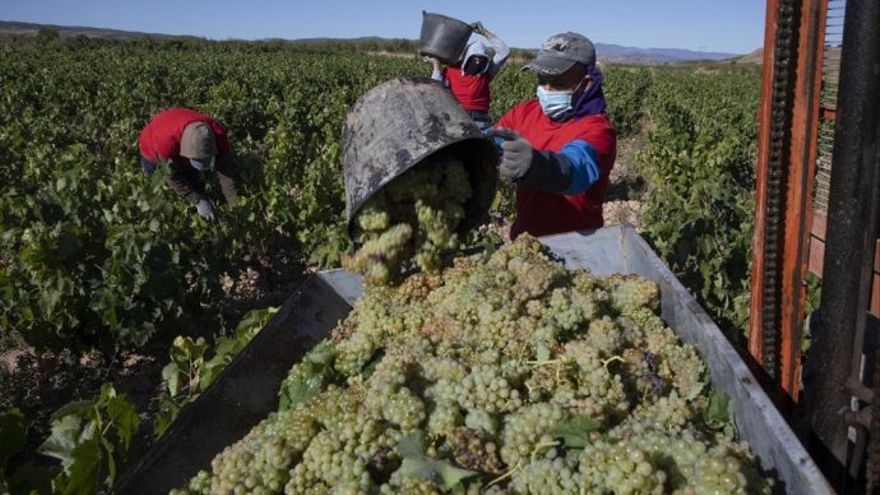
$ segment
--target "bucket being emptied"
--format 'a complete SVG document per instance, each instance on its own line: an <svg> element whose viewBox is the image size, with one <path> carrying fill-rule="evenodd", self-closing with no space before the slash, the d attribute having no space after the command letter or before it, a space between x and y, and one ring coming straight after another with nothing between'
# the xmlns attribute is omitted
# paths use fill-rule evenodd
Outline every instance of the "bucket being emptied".
<svg viewBox="0 0 880 495"><path fill-rule="evenodd" d="M423 56L427 55L436 58L449 66L459 62L464 52L473 29L469 24L454 18L434 13L423 12L423 19L421 28L419 54Z"/></svg>
<svg viewBox="0 0 880 495"><path fill-rule="evenodd" d="M403 173L435 155L446 154L454 156L463 162L469 174L473 195L465 205L465 217L459 226L459 232L466 232L485 221L495 194L497 175L495 147L461 107L449 91L428 78L400 78L383 83L364 94L354 105L347 116L342 135L343 172L346 197L346 215L350 233L358 211L375 194Z"/></svg>

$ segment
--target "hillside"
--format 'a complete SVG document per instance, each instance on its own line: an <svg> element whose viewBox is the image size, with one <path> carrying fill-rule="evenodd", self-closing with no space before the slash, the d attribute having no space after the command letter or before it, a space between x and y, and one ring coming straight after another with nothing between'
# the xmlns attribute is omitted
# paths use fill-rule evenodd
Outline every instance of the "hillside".
<svg viewBox="0 0 880 495"><path fill-rule="evenodd" d="M169 39L178 38L198 39L198 37L192 36L151 33L79 26L63 26L12 21L0 21L0 35L13 35L34 36L38 34L41 29L48 29L56 31L63 38L82 36L107 39L132 39L148 37Z"/></svg>
<svg viewBox="0 0 880 495"><path fill-rule="evenodd" d="M759 48L743 56L736 60L737 64L763 64L763 48Z"/></svg>
<svg viewBox="0 0 880 495"><path fill-rule="evenodd" d="M607 63L637 65L652 65L673 64L700 61L720 61L738 57L736 54L665 48L644 48L623 46L614 44L596 43L597 52L599 60ZM11 21L0 21L0 35L12 35L35 36L43 29L55 30L63 38L82 36L105 39L134 39L148 37L164 39L183 38L195 39L198 37L76 26L60 26ZM417 40L371 36L354 38L315 38L256 40L261 41L286 42L296 45L344 47L348 45L372 51L412 52L417 49ZM526 56L530 53L535 53L534 49L514 49L514 54Z"/></svg>
<svg viewBox="0 0 880 495"><path fill-rule="evenodd" d="M737 56L736 54L726 53L697 51L693 50L664 48L642 48L622 46L613 44L596 43L596 48L599 60L610 63L647 65L670 64L699 61L719 61L729 59Z"/></svg>

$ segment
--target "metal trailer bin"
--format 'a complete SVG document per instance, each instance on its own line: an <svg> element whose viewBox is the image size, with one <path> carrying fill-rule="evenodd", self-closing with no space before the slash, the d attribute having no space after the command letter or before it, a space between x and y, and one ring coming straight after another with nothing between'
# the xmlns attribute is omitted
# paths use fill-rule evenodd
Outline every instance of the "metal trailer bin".
<svg viewBox="0 0 880 495"><path fill-rule="evenodd" d="M211 459L226 446L245 435L255 424L277 408L277 391L288 370L313 345L325 337L348 312L362 291L360 278L341 270L329 270L310 278L292 295L272 320L233 361L210 388L184 410L169 430L117 485L116 493L133 494L167 493L170 488L181 486L200 469L209 468ZM568 269L587 268L597 275L636 274L658 282L661 289L661 314L664 321L686 342L694 345L708 365L712 383L731 396L739 436L748 442L764 468L775 475L785 492L791 494L833 494L833 490L740 356L693 297L631 226L619 225L588 232L563 234L541 238L542 242L563 259Z"/></svg>

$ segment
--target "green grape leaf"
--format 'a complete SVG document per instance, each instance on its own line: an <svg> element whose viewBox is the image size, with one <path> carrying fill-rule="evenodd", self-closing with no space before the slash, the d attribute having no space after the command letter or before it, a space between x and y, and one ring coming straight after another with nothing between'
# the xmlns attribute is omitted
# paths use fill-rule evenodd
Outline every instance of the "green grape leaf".
<svg viewBox="0 0 880 495"><path fill-rule="evenodd" d="M27 432L27 424L24 416L19 409L13 409L0 415L0 476L2 476L2 470L7 460L18 452L25 444Z"/></svg>
<svg viewBox="0 0 880 495"><path fill-rule="evenodd" d="M548 432L553 436L562 440L567 447L572 448L582 448L590 443L590 433L602 428L602 422L596 419L583 414L579 414L570 419L560 422Z"/></svg>
<svg viewBox="0 0 880 495"><path fill-rule="evenodd" d="M196 391L197 395L207 389L231 361L234 355L224 354L226 355L218 355L206 362L202 366L198 381L198 385Z"/></svg>
<svg viewBox="0 0 880 495"><path fill-rule="evenodd" d="M77 446L82 429L83 420L79 416L73 415L67 415L52 421L50 436L44 441L38 449L39 453L61 460L63 466L67 468L73 461L74 452Z"/></svg>
<svg viewBox="0 0 880 495"><path fill-rule="evenodd" d="M324 340L306 354L299 365L304 373L293 380L286 379L279 392L279 410L284 410L302 403L320 393L330 381L333 373L332 364L335 357L335 349L330 341Z"/></svg>
<svg viewBox="0 0 880 495"><path fill-rule="evenodd" d="M65 495L87 495L96 493L100 482L100 475L103 456L100 439L95 437L77 446L72 453L72 463L66 471L67 475L64 479L60 492Z"/></svg>
<svg viewBox="0 0 880 495"><path fill-rule="evenodd" d="M720 429L732 423L732 406L729 395L719 388L712 387L709 393L709 404L704 413L704 420L708 426L714 429Z"/></svg>
<svg viewBox="0 0 880 495"><path fill-rule="evenodd" d="M460 485L464 480L478 475L480 473L459 468L446 461L442 461L426 457L420 457L418 458L408 457L403 459L401 466L396 473L405 478L416 478L431 481L444 490L451 490Z"/></svg>
<svg viewBox="0 0 880 495"><path fill-rule="evenodd" d="M179 363L195 362L203 359L208 345L202 336L195 340L189 337L177 336L172 343L171 354L172 360Z"/></svg>
<svg viewBox="0 0 880 495"><path fill-rule="evenodd" d="M172 361L162 368L162 377L166 384L169 393L171 397L176 397L180 390L180 370L177 364Z"/></svg>
<svg viewBox="0 0 880 495"><path fill-rule="evenodd" d="M285 410L305 402L321 392L324 388L329 375L329 368L309 366L307 369L312 372L308 376L302 377L298 377L297 379L285 382L280 391L280 401L279 410Z"/></svg>
<svg viewBox="0 0 880 495"><path fill-rule="evenodd" d="M114 454L115 449L112 443L107 438L102 436L100 439L101 445L106 453L108 474L107 477L107 483L111 485L116 478L117 468L116 461Z"/></svg>
<svg viewBox="0 0 880 495"><path fill-rule="evenodd" d="M426 451L426 444L425 433L421 430L416 430L403 436L399 439L397 447L397 453L403 458L411 457L414 458L425 455Z"/></svg>
<svg viewBox="0 0 880 495"><path fill-rule="evenodd" d="M236 334L247 333L255 334L264 327L279 310L279 307L267 307L267 308L251 310L242 317L236 328Z"/></svg>
<svg viewBox="0 0 880 495"><path fill-rule="evenodd" d="M116 429L116 433L125 451L129 448L132 439L139 427L140 421L137 411L134 405L124 393L113 397L108 400L106 406L106 410L110 420Z"/></svg>

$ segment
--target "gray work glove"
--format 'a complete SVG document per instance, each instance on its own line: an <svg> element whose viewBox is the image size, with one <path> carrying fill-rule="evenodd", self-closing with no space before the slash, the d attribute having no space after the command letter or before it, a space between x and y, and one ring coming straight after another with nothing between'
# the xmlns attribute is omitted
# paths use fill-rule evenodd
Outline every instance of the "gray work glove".
<svg viewBox="0 0 880 495"><path fill-rule="evenodd" d="M210 202L206 199L202 199L197 202L196 207L198 214L202 217L211 222L215 221L216 217L212 206Z"/></svg>
<svg viewBox="0 0 880 495"><path fill-rule="evenodd" d="M515 131L504 128L493 128L485 134L495 139L496 145L500 152L499 172L501 176L519 185L527 186L553 193L565 193L571 184L573 175L571 163L564 154L557 154L546 151L542 152L535 150L529 142Z"/></svg>
<svg viewBox="0 0 880 495"><path fill-rule="evenodd" d="M530 143L516 132L512 130L504 128L494 128L487 133L488 137L504 139L500 146L501 155L500 157L499 172L502 177L515 183L525 177L532 165L535 153L534 149Z"/></svg>

